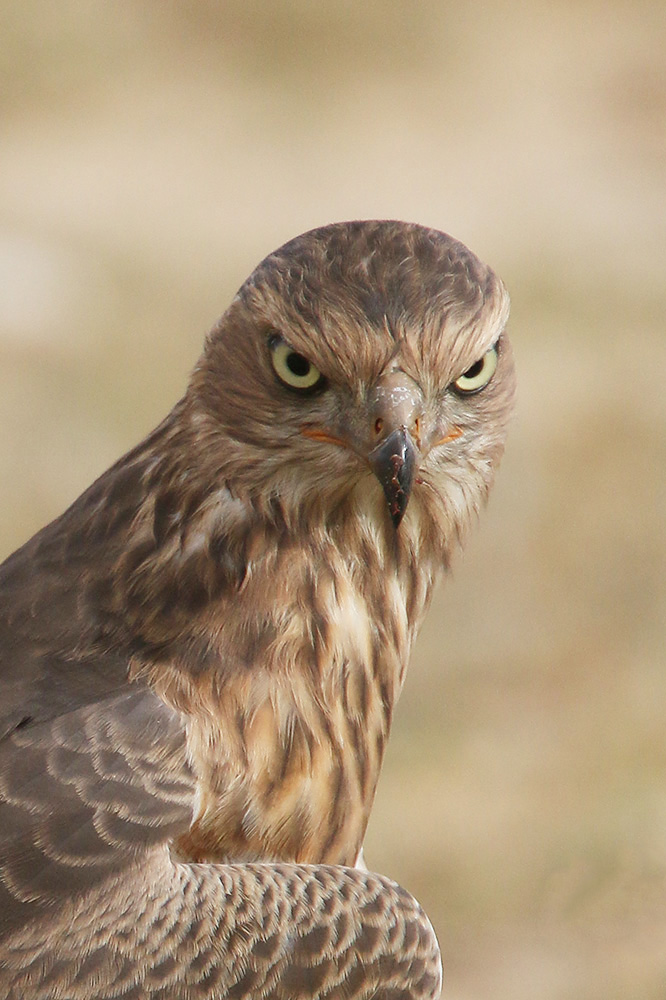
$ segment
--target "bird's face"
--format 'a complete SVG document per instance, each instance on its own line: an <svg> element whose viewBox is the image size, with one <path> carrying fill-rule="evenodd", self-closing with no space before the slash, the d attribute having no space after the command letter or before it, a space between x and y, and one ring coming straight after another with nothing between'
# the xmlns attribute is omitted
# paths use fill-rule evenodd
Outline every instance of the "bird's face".
<svg viewBox="0 0 666 1000"><path fill-rule="evenodd" d="M510 347L504 330L509 302L500 281L466 249L440 233L398 223L359 223L327 227L293 241L264 261L246 283L211 337L194 380L201 407L224 436L210 447L233 458L235 487L276 499L302 521L307 510L330 520L350 501L358 513L365 506L398 530L409 508L447 522L458 534L489 488L503 446L514 390L514 375Z"/></svg>

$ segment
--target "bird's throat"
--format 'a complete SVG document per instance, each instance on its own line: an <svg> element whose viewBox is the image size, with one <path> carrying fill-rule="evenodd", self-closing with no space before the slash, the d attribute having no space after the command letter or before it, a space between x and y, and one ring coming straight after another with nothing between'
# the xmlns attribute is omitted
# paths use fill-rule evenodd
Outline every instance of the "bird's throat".
<svg viewBox="0 0 666 1000"><path fill-rule="evenodd" d="M237 597L248 610L243 650L255 650L255 659L227 672L222 682L207 684L201 711L192 714L188 727L189 750L199 788L199 807L192 828L179 844L180 855L191 860L275 860L353 865L361 848L375 792L396 699L400 691L414 632L428 599L429 585L412 566L387 567L385 553L367 551L365 567L349 564L331 544L316 560L316 574L305 569L313 565L311 552L296 553L271 577L278 581L267 600L266 589L249 585ZM263 622L263 636L248 641L249 622Z"/></svg>

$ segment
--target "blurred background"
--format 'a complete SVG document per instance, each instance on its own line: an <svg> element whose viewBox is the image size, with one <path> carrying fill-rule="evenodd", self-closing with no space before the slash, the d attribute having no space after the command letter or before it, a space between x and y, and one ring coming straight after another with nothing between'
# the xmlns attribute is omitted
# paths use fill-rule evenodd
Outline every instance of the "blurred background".
<svg viewBox="0 0 666 1000"><path fill-rule="evenodd" d="M348 0L59 0L24 0L0 9L0 554L4 556L60 511L117 457L157 423L181 394L206 332L252 267L281 242L313 226L354 217L393 217L429 224L457 236L500 272L513 294L512 332L520 379L519 405L497 485L481 525L436 602L422 635L399 710L366 847L369 865L396 878L421 898L436 927L444 954L445 1000L662 1000L666 995L666 530L666 8L661 0L595 0L355 2Z"/></svg>

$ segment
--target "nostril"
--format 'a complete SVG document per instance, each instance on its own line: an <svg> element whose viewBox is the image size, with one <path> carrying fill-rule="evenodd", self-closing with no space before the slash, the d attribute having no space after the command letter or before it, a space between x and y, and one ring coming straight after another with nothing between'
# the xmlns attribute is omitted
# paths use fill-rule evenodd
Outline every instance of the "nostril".
<svg viewBox="0 0 666 1000"><path fill-rule="evenodd" d="M383 418L379 417L375 420L374 429L376 434L379 435L383 429L384 423Z"/></svg>

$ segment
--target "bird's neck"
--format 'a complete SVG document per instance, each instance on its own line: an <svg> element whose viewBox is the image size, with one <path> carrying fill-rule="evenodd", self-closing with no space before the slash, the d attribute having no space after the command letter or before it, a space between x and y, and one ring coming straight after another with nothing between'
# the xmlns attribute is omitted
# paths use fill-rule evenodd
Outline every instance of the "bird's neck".
<svg viewBox="0 0 666 1000"><path fill-rule="evenodd" d="M183 855L195 860L267 859L353 864L362 845L393 714L414 636L428 603L433 579L427 563L361 519L340 533L323 530L304 539L282 537L279 546L269 530L257 528L248 543L253 556L238 590L207 610L198 627L205 627L209 668L198 675L159 669L151 681L169 701L188 705L190 755L199 780L199 816L180 846Z"/></svg>

